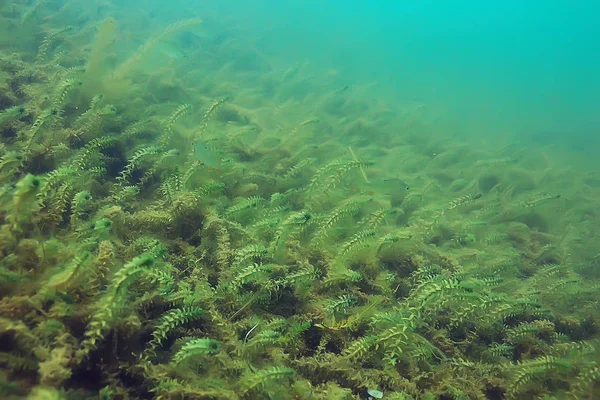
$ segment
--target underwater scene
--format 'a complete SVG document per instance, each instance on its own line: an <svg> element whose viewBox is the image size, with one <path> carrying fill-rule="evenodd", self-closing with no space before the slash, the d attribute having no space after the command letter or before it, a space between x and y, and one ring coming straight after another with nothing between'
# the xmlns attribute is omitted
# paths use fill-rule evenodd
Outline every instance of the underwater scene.
<svg viewBox="0 0 600 400"><path fill-rule="evenodd" d="M498 2L399 1L149 0L1 0L0 11L0 399L78 400L141 399L337 400L600 399L600 55L600 34L592 2Z"/></svg>

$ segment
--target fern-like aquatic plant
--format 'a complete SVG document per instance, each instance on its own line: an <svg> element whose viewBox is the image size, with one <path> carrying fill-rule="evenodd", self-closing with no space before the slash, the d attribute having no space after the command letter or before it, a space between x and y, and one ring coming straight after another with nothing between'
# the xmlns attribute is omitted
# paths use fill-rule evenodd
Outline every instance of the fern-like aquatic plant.
<svg viewBox="0 0 600 400"><path fill-rule="evenodd" d="M152 335L152 338L146 351L152 353L161 345L162 341L166 339L168 334L175 328L184 324L200 318L204 313L204 311L198 307L192 306L174 309L173 309L164 314L161 318Z"/></svg>
<svg viewBox="0 0 600 400"><path fill-rule="evenodd" d="M239 389L242 394L246 394L253 390L259 390L272 382L292 378L295 374L294 368L272 367L266 369L260 370L242 377L242 378L239 384Z"/></svg>
<svg viewBox="0 0 600 400"><path fill-rule="evenodd" d="M116 319L123 307L123 301L126 297L128 289L138 275L154 263L154 257L148 254L145 254L135 258L123 266L116 272L111 281L107 290L96 303L94 312L88 325L85 332L85 337L81 344L79 349L76 354L78 362L82 362L89 354L93 350L97 347L98 343L112 327Z"/></svg>
<svg viewBox="0 0 600 400"><path fill-rule="evenodd" d="M198 339L193 339L188 342L177 352L173 358L173 361L177 364L181 363L193 357L213 355L219 352L220 348L220 343L212 339L206 338L200 338Z"/></svg>

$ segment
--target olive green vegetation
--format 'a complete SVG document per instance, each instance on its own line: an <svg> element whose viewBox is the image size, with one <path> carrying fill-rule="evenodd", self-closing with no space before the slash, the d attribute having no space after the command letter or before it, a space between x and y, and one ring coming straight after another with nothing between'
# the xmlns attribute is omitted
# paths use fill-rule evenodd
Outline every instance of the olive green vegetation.
<svg viewBox="0 0 600 400"><path fill-rule="evenodd" d="M206 20L220 34L180 53L161 54L166 46L195 38L203 22L190 18L159 29L150 15L136 16L148 30L131 32L126 11L109 2L18 2L1 5L2 29L20 39L0 42L0 183L0 394L4 399L357 399L383 395L383 399L591 399L600 397L598 340L600 256L597 248L599 184L592 174L575 170L551 150L511 145L491 153L484 145L463 144L416 107L402 107L376 99L369 85L340 90L332 76L314 77L309 65L280 68L267 64L266 57L217 22Z"/></svg>

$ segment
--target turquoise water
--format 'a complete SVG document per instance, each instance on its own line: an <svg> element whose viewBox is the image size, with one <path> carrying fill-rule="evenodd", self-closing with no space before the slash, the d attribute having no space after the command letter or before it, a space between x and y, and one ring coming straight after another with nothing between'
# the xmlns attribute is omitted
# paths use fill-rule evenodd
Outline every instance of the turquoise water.
<svg viewBox="0 0 600 400"><path fill-rule="evenodd" d="M257 40L256 46L270 55L285 60L310 61L315 69L335 68L340 71L340 81L351 86L361 82L378 81L377 92L401 102L419 101L437 109L446 118L459 122L463 127L481 135L511 135L558 142L588 148L591 143L597 146L600 126L600 77L597 72L600 68L600 30L595 17L600 10L595 2L587 1L574 2L566 1L523 2L510 0L491 3L472 1L453 2L445 1L354 1L253 1L206 3L216 17L235 21L241 30Z"/></svg>

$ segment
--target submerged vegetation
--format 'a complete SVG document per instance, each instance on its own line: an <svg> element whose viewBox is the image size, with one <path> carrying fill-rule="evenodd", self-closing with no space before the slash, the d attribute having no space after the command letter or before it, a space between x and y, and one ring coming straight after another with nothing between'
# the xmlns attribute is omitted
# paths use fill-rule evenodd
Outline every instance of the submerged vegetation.
<svg viewBox="0 0 600 400"><path fill-rule="evenodd" d="M419 107L387 104L373 98L369 86L342 89L332 77L311 78L310 65L279 68L217 21L206 19L217 35L207 39L201 19L184 19L162 28L150 13L134 22L116 2L15 1L1 4L0 83L0 393L2 398L61 399L465 399L600 398L598 205L598 178L569 168L549 149L541 150L511 145L493 153L483 146L458 144Z"/></svg>

